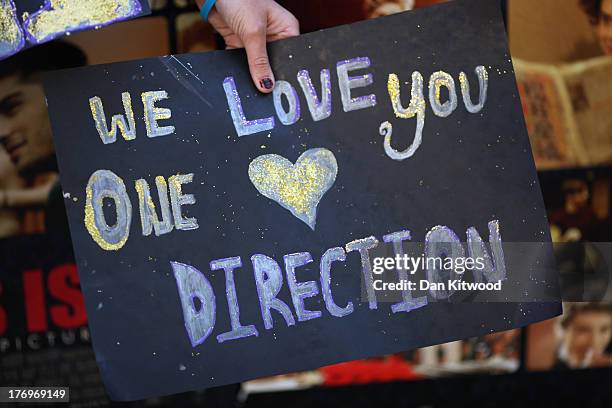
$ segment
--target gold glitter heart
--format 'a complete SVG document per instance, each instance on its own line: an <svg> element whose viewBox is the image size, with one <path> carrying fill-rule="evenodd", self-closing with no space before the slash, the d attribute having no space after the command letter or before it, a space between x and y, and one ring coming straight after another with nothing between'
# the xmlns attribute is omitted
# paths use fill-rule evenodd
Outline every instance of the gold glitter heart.
<svg viewBox="0 0 612 408"><path fill-rule="evenodd" d="M307 224L311 229L315 229L317 207L324 194L331 188L335 181L338 170L337 162L332 152L324 148L316 148L308 150L301 155L294 164L282 156L274 154L259 156L250 163L248 172L250 180L259 192L266 197L275 201L288 210L296 217Z"/></svg>

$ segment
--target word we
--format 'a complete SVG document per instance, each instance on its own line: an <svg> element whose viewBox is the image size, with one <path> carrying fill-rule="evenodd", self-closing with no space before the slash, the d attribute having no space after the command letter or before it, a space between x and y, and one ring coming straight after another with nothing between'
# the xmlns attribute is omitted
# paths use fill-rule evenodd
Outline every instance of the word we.
<svg viewBox="0 0 612 408"><path fill-rule="evenodd" d="M101 98L96 96L89 99L89 103L96 128L101 139L104 144L115 143L119 131L126 141L132 140L136 138L136 128L131 96L130 92L122 92L122 99L125 115L118 114L112 116L110 130L108 127L103 105ZM159 126L158 121L170 119L172 114L170 109L158 107L154 104L159 101L168 99L167 91L161 90L159 91L153 91L143 92L141 96L144 112L144 120L146 128L147 136L151 138L165 136L173 134L175 130L175 126Z"/></svg>

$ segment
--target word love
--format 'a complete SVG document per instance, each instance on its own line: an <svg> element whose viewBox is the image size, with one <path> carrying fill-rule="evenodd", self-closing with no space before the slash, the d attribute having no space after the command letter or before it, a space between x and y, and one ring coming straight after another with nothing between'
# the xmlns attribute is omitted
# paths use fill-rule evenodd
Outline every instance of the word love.
<svg viewBox="0 0 612 408"><path fill-rule="evenodd" d="M379 131L384 138L384 148L387 155L394 160L403 160L413 156L422 142L426 113L426 101L424 95L424 81L421 72L415 71L412 75L410 102L406 108L402 103L399 77L394 73L389 74L387 86L391 104L396 117L404 119L416 118L416 133L412 144L405 150L399 151L392 147L392 126L388 121L382 122ZM369 68L371 64L369 57L359 57L341 61L336 64L337 81L344 113L374 107L378 104L376 94L353 97L353 90L373 85L373 77L371 73L351 77L350 72ZM320 93L315 87L308 70L300 70L297 75L297 80L307 104L312 120L319 121L329 118L332 113L332 83L329 69L321 69L320 74ZM244 112L244 108L234 78L230 76L224 79L223 85L233 123L238 136L244 136L269 131L276 127L275 117L248 119ZM450 116L458 107L458 95L454 78L443 70L430 75L428 87L428 100L434 115L443 118ZM301 104L299 95L294 86L287 81L278 80L273 91L273 100L276 116L283 125L294 125L301 117ZM478 113L485 107L488 88L488 73L482 65L475 68L479 86L478 103L472 102L469 80L464 71L459 74L461 96L466 110L471 113ZM447 93L447 97L443 98L443 88ZM287 108L282 104L285 98Z"/></svg>
<svg viewBox="0 0 612 408"><path fill-rule="evenodd" d="M352 301L342 298L342 307L332 291L331 278L333 263L345 262L349 253L353 252L359 256L361 264L361 276L365 285L369 310L378 309L378 304L373 283L373 274L370 253L380 242L373 236L347 243L344 247L334 247L325 251L319 261L320 281L299 281L297 269L314 261L309 251L284 255L284 272L276 260L263 254L255 254L250 257L264 329L269 330L274 327L272 311L278 313L288 326L322 317L323 310L307 310L303 300L321 295L327 311L330 315L340 318L353 313L355 307ZM203 343L214 330L217 310L215 291L204 273L193 266L178 262L171 262L179 293L187 334L193 347ZM467 230L467 251L470 257L483 259L483 269L471 269L475 282L498 282L506 279L506 270L498 220L488 223L491 254L487 249L476 229L472 227ZM238 269L244 266L241 256L214 260L209 263L211 271L223 270L225 274L225 291L231 326L231 330L216 335L218 343L252 336L258 336L259 332L254 324L243 325L240 319L240 310L234 275ZM448 227L438 226L431 229L425 236L425 254L429 257L440 257L457 259L465 257L465 249L456 233ZM430 291L433 298L440 300L447 299L456 291L451 288L441 288L439 284L450 275L433 264L427 266L427 280L432 283ZM402 290L402 301L390 306L393 313L410 312L428 304L427 296L413 298L410 289ZM396 255L402 257L404 253L402 243L411 239L410 231L405 230L383 236L383 242L392 244ZM293 307L278 297L285 275ZM401 281L407 281L407 271L398 268L398 276ZM453 273L455 279L462 279L463 273Z"/></svg>
<svg viewBox="0 0 612 408"><path fill-rule="evenodd" d="M142 11L142 6L139 0L51 0L41 1L41 6L35 13L23 13L23 22L19 21L15 4L13 0L0 0L0 7L0 55L0 60L8 57L20 51L26 45L26 41L34 45L49 41L66 33L106 25L140 15Z"/></svg>

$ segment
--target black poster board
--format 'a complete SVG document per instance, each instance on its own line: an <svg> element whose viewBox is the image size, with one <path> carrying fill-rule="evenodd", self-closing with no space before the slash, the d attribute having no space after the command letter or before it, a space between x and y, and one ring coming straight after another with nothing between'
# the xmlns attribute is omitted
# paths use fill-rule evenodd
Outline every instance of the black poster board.
<svg viewBox="0 0 612 408"><path fill-rule="evenodd" d="M268 45L279 92L276 109L273 95L261 96L252 85L243 50L172 56L51 73L45 83L67 210L97 361L111 397L130 400L208 387L454 340L525 325L560 314L560 305L555 300L557 284L546 217L525 127L498 1L466 0L309 34ZM485 294L486 303L458 303L444 291L413 292L412 304L380 300L370 284L373 257L400 249L419 257L411 243L425 243L430 249L447 238L468 254L481 247L490 257L486 275L470 274L472 280L503 281L503 291ZM460 256L450 247L438 248L441 258ZM411 89L419 90L419 77L421 73L423 97L411 96ZM414 129L425 115L420 143ZM426 279L423 270L410 279ZM329 93L320 91L329 78Z"/></svg>

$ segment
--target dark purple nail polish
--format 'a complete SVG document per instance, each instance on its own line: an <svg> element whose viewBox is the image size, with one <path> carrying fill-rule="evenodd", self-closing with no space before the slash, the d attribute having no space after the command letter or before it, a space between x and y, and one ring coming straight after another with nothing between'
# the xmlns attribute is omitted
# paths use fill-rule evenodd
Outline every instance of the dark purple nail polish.
<svg viewBox="0 0 612 408"><path fill-rule="evenodd" d="M273 87L273 81L269 78L264 78L260 83L263 88L268 89L272 89Z"/></svg>

